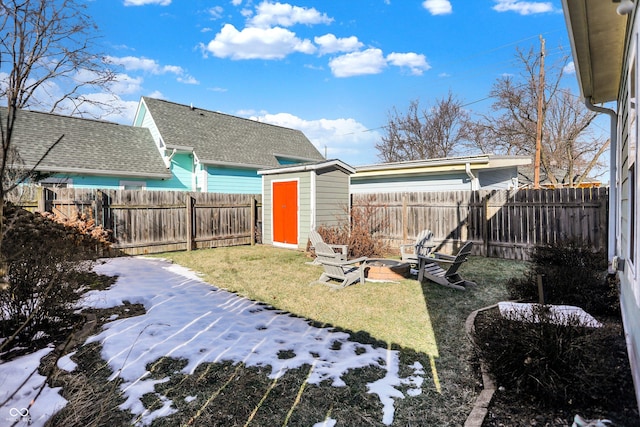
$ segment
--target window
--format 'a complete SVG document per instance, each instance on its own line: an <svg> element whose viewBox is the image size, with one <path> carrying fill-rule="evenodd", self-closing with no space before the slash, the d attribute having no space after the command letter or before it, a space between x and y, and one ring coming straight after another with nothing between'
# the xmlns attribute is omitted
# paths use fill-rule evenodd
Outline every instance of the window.
<svg viewBox="0 0 640 427"><path fill-rule="evenodd" d="M120 189L125 190L145 190L146 188L146 182L142 181L120 181L119 186L120 184Z"/></svg>
<svg viewBox="0 0 640 427"><path fill-rule="evenodd" d="M47 178L39 182L39 185L46 188L68 188L72 187L72 180L68 178Z"/></svg>

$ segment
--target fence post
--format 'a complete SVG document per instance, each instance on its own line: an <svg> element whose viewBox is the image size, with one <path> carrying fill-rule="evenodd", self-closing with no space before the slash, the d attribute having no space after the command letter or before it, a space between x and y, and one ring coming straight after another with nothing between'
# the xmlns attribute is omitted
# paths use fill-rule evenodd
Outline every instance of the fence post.
<svg viewBox="0 0 640 427"><path fill-rule="evenodd" d="M195 208L194 210L195 200L192 196L188 195L186 199L186 228L186 241L187 251L190 251L194 249L194 216Z"/></svg>
<svg viewBox="0 0 640 427"><path fill-rule="evenodd" d="M36 195L37 199L37 212L43 213L46 211L45 192L45 188L41 186L40 185L37 189Z"/></svg>
<svg viewBox="0 0 640 427"><path fill-rule="evenodd" d="M402 234L403 232L402 238L402 242L403 244L407 242L408 236L408 209L407 194L403 192L402 201Z"/></svg>
<svg viewBox="0 0 640 427"><path fill-rule="evenodd" d="M482 216L481 223L483 228L482 230L482 234L484 249L484 256L487 257L489 256L489 223L490 219L489 212L489 199L491 193L487 193L483 199L483 203Z"/></svg>
<svg viewBox="0 0 640 427"><path fill-rule="evenodd" d="M250 242L251 246L255 246L256 242L256 231L257 225L256 221L257 213L257 202L254 196L250 196L250 222L251 226L250 235Z"/></svg>

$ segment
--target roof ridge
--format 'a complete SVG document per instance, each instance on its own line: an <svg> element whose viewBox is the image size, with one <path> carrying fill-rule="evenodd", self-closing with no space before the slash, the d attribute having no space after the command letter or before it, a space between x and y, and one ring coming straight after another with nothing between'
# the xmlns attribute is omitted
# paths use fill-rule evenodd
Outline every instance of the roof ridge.
<svg viewBox="0 0 640 427"><path fill-rule="evenodd" d="M190 109L194 111L198 110L210 113L228 117L235 119L244 120L253 123L257 123L262 125L266 125L282 129L303 133L301 130L274 124L252 119L218 111L215 111L204 108L197 107L190 105L182 104L172 101L157 98L147 97L141 97L145 100L150 100L167 103L173 105Z"/></svg>
<svg viewBox="0 0 640 427"><path fill-rule="evenodd" d="M90 118L83 117L79 116L74 116L66 115L59 113L35 110L25 109L18 108L17 111L22 113L37 114L49 116L54 117L58 117L64 119L69 119L94 122L104 124L120 126L127 127L132 127L132 126L102 119ZM0 110L7 111L9 108L2 106Z"/></svg>

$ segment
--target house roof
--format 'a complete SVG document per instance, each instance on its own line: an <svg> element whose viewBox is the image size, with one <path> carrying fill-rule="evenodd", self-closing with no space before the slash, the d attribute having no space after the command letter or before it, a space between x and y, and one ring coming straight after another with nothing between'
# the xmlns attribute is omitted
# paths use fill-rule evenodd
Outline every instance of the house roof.
<svg viewBox="0 0 640 427"><path fill-rule="evenodd" d="M620 15L615 11L620 4L619 0L563 0L563 7L568 31L572 47L575 67L582 96L594 103L602 103L616 100L622 72L624 46L628 15Z"/></svg>
<svg viewBox="0 0 640 427"><path fill-rule="evenodd" d="M274 167L280 166L278 157L306 161L325 160L320 153L301 131L273 125L198 108L146 97L141 98L168 149L190 147L201 163L234 166L249 166L257 168Z"/></svg>
<svg viewBox="0 0 640 427"><path fill-rule="evenodd" d="M152 136L148 129L134 127L103 121L64 116L48 113L23 110L17 110L11 145L17 149L26 169L30 169L46 154L44 158L36 170L41 172L71 174L155 178L163 179L170 178L171 174L164 164L159 154ZM0 107L0 116L6 117L8 109ZM62 139L48 154L47 151L62 135ZM4 118L1 125L5 126Z"/></svg>
<svg viewBox="0 0 640 427"><path fill-rule="evenodd" d="M361 166L356 166L356 173L352 176L355 178L362 178L372 176L382 176L413 175L418 174L465 171L468 164L470 169L477 170L527 165L531 164L532 160L527 156L476 155L472 156L455 157L410 161L377 164Z"/></svg>

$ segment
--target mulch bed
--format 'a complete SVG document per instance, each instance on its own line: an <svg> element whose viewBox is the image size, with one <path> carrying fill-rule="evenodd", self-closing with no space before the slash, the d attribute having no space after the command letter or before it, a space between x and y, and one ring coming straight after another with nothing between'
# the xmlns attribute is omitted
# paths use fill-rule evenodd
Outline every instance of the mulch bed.
<svg viewBox="0 0 640 427"><path fill-rule="evenodd" d="M576 413L586 419L607 419L612 421L612 426L640 426L640 419L632 381L630 368L619 378L620 390L620 395L615 397L607 396L602 401L616 401L616 407L588 407L572 406L560 401L556 406L544 405L534 396L528 396L512 390L508 390L496 383L497 388L482 427L539 426L571 426ZM599 368L606 372L620 372L612 367L618 367L622 364L628 366L629 362L625 352L622 356L619 352L612 351L601 355L601 363ZM492 318L499 315L498 308L480 311L475 319L475 328L479 329L486 326ZM624 336L621 332L616 338L621 346L625 347ZM608 319L607 322L617 322L622 332L622 326L619 319Z"/></svg>

